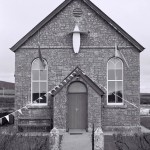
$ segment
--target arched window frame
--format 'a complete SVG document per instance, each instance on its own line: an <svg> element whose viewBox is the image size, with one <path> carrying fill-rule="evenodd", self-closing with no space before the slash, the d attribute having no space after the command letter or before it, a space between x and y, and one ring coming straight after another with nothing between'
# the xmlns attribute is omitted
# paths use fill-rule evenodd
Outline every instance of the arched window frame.
<svg viewBox="0 0 150 150"><path fill-rule="evenodd" d="M33 66L36 61L40 61L40 60L39 56L38 58L34 59L31 65L31 104L34 105L47 105L48 103L48 64L46 60L44 59L43 59L45 64L45 68L41 68L44 67L40 65L43 65L39 63L36 69L33 69ZM42 99L41 101L40 99L38 103L32 101L36 100L34 99L33 98L33 84L35 83L39 83L39 89L38 87L39 91L39 95L38 98L43 96L41 95L40 94L40 89L42 81L44 83L46 83L45 89L46 88L45 94L42 95L45 95L46 93L46 98L45 96L46 102L42 103ZM42 71L46 71L46 78L45 80L41 80L40 77L41 74L39 73ZM38 80L34 80L33 77L33 71L37 71L39 74L39 78Z"/></svg>
<svg viewBox="0 0 150 150"><path fill-rule="evenodd" d="M87 93L87 87L84 82L81 81L74 81L70 83L70 85L68 86L68 90L67 91L68 91L68 93ZM78 88L78 85L81 85L81 89L80 88ZM77 85L77 87L75 87ZM75 89L75 91L73 91ZM79 86L80 87L80 86ZM71 90L71 91L70 91Z"/></svg>
<svg viewBox="0 0 150 150"><path fill-rule="evenodd" d="M107 105L123 105L124 103L123 98L124 100L124 91L123 87L124 83L124 74L123 76L124 72L123 69L124 71L124 65L122 59L121 59L118 57L113 57L110 59L109 60L107 63ZM113 59L118 60L121 62L122 70L121 69L122 77L119 81L118 78L116 81L116 64L115 67L115 80L112 80L108 79L108 74L109 76L108 69L109 62L113 60ZM121 82L122 84L122 102L116 102L116 99L120 97L116 96L117 95L119 94L114 93L116 94L115 97L115 102L109 102L109 96L108 98L109 94L109 87L108 83L112 81L113 82L115 82L115 93L116 91L116 84L117 82Z"/></svg>

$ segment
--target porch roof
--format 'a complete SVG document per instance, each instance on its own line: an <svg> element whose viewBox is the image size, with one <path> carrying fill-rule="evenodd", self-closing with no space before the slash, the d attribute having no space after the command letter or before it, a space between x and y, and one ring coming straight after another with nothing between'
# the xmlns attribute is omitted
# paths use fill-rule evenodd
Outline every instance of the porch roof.
<svg viewBox="0 0 150 150"><path fill-rule="evenodd" d="M106 92L104 88L103 87L99 87L94 81L91 80L93 79L91 79L77 66L62 82L57 86L51 90L51 95L54 96L61 91L64 87L66 85L74 78L76 77L80 77L94 90L97 94L101 96L105 94Z"/></svg>

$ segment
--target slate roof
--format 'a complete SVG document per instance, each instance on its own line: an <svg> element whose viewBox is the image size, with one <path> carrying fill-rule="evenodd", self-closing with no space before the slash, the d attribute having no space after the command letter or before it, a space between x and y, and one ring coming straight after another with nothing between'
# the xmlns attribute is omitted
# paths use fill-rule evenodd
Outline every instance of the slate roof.
<svg viewBox="0 0 150 150"><path fill-rule="evenodd" d="M133 45L137 48L140 52L144 50L144 47L140 44L125 31L116 23L110 18L102 11L89 0L81 0L85 3L93 10L99 15L109 24L114 28ZM25 42L41 28L54 17L63 9L71 2L74 0L66 0L61 4L51 13L44 19L38 24L29 32L13 46L10 49L14 52Z"/></svg>

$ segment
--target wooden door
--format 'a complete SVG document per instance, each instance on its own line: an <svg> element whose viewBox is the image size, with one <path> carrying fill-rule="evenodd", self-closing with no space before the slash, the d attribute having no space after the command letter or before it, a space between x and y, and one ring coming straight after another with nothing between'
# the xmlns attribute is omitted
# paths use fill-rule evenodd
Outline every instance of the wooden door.
<svg viewBox="0 0 150 150"><path fill-rule="evenodd" d="M86 129L86 125L87 119L86 121L87 115L87 106L86 102L87 96L85 93L72 93L71 95L71 92L68 96L69 100L69 129Z"/></svg>
<svg viewBox="0 0 150 150"><path fill-rule="evenodd" d="M86 129L87 127L87 93L84 92L86 91L79 93L68 93L68 116L69 114L68 119L69 129Z"/></svg>

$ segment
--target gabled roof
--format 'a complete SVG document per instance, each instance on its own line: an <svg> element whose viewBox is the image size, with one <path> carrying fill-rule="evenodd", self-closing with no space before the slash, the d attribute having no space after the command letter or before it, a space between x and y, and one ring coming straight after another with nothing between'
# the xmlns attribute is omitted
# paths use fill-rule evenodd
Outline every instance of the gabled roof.
<svg viewBox="0 0 150 150"><path fill-rule="evenodd" d="M108 23L114 28L124 37L137 48L140 52L144 50L144 47L141 45L125 31L117 24L103 12L89 0L81 0L84 2L93 10L99 15ZM63 9L72 1L74 0L66 0L60 5L51 13L44 19L38 24L29 32L13 46L10 49L15 52L21 45L25 42L34 34L48 22Z"/></svg>
<svg viewBox="0 0 150 150"><path fill-rule="evenodd" d="M97 94L101 96L105 94L104 90L105 90L103 87L99 88L96 83L91 80L78 66L62 81L58 86L55 86L50 92L49 90L49 95L50 93L53 97L54 96L62 90L70 81L76 77L80 77L94 90Z"/></svg>

